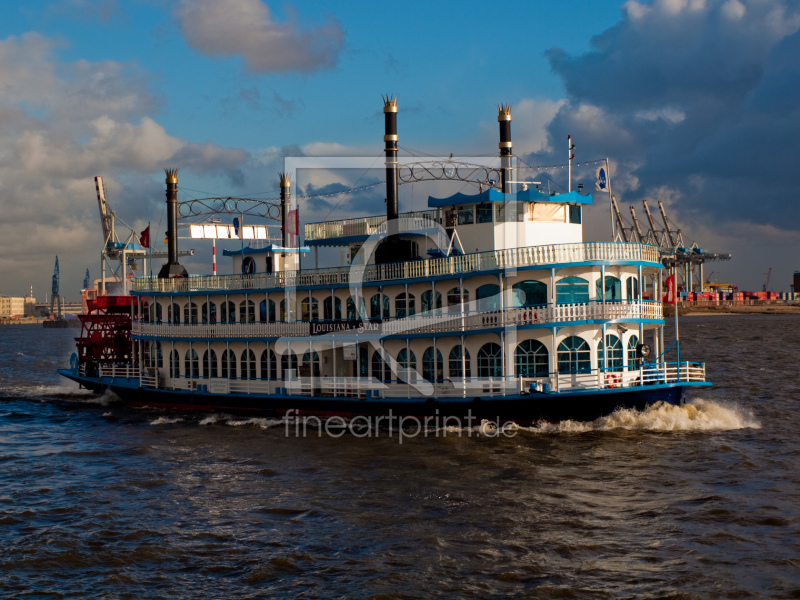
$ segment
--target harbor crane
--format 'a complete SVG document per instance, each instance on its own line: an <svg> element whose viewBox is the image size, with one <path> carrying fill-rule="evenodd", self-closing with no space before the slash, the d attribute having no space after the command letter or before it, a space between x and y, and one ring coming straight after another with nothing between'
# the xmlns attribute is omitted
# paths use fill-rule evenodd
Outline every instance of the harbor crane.
<svg viewBox="0 0 800 600"><path fill-rule="evenodd" d="M102 177L97 175L95 181L104 242L101 252L101 294L106 294L106 267L110 268L111 272L110 281L116 282L121 286L120 295L127 295L127 282L128 270L134 271L139 269L138 261L142 261L142 272L146 271L147 259L166 258L169 254L165 251L154 250L142 246L139 234L109 209ZM189 256L194 254L194 250L179 251L179 256Z"/></svg>
<svg viewBox="0 0 800 600"><path fill-rule="evenodd" d="M615 241L634 242L658 245L662 264L668 268L681 266L678 270L681 274L687 292L691 292L695 286L693 280L694 267L698 265L699 277L699 286L702 291L703 275L703 267L706 262L730 260L732 254L724 253L712 253L701 247L695 241L688 245L684 242L681 230L673 227L666 213L663 203L658 201L659 211L664 225L663 229L657 227L645 198L642 202L649 228L646 234L642 232L640 224L633 206L630 209L633 225L629 227L622 218L615 198L611 196L611 203L613 215L616 227Z"/></svg>
<svg viewBox="0 0 800 600"><path fill-rule="evenodd" d="M770 283L772 267L771 266L766 274L765 281L766 282L764 282L762 291L766 292L767 291L769 290L769 283Z"/></svg>

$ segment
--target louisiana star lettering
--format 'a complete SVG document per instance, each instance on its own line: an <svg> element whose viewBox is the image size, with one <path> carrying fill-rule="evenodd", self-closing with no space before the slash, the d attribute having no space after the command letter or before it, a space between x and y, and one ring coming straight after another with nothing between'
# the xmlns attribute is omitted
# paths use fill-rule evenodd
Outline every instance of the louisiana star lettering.
<svg viewBox="0 0 800 600"><path fill-rule="evenodd" d="M322 335L339 332L352 331L360 334L369 333L381 334L381 322L377 320L373 321L355 319L353 320L315 321L310 322L310 335Z"/></svg>

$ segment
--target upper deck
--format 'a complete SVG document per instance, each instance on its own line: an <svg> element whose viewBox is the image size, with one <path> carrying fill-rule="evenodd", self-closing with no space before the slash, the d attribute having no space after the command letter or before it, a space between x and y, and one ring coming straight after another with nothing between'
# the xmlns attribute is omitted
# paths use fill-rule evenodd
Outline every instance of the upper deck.
<svg viewBox="0 0 800 600"><path fill-rule="evenodd" d="M136 277L131 285L133 294L230 292L237 290L270 289L343 285L356 286L376 285L387 282L400 283L418 280L469 277L510 268L530 269L593 263L617 263L640 264L661 269L657 246L643 244L614 242L590 242L573 244L557 244L481 252L461 255L376 265L356 265L343 267L223 276L191 275L187 278L166 279L155 276Z"/></svg>

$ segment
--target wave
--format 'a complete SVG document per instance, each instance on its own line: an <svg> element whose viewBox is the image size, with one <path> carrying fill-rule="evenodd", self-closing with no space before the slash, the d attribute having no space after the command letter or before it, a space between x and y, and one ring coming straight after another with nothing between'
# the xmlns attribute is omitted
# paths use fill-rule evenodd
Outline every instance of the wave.
<svg viewBox="0 0 800 600"><path fill-rule="evenodd" d="M593 431L607 431L616 429L662 431L724 431L749 428L760 429L761 425L751 412L738 406L700 399L694 399L680 406L659 402L641 411L630 409L618 409L611 414L591 422L565 421L557 423L544 423L529 427L519 427L523 430L535 433L579 433Z"/></svg>
<svg viewBox="0 0 800 600"><path fill-rule="evenodd" d="M172 418L162 416L157 418L150 423L150 425L162 425L179 423L184 421L184 419L180 417L176 417Z"/></svg>

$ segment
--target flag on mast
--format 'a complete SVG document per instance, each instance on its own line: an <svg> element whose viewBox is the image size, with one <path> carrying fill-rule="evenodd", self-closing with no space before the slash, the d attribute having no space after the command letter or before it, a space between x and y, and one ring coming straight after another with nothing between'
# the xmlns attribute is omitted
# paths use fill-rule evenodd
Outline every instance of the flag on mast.
<svg viewBox="0 0 800 600"><path fill-rule="evenodd" d="M666 280L665 285L665 292L663 302L675 306L676 304L675 276L673 272Z"/></svg>
<svg viewBox="0 0 800 600"><path fill-rule="evenodd" d="M148 227L143 231L141 233L139 237L140 241L141 248L150 248L150 224Z"/></svg>

